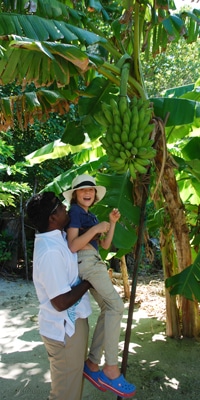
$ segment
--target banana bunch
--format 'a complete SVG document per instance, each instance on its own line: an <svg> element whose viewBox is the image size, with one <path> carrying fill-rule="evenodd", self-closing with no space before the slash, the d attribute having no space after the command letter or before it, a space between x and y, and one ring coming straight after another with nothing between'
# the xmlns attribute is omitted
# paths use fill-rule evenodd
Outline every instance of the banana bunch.
<svg viewBox="0 0 200 400"><path fill-rule="evenodd" d="M129 103L126 97L119 97L118 103L113 97L110 101L110 104L102 103L102 110L100 111L94 116L98 123L99 123L106 127L106 133L100 140L107 153L110 166L112 169L119 173L125 173L128 169L132 178L136 180L137 173L143 174L147 172L147 167L155 156L156 151L152 146L154 141L150 139L150 135L155 125L150 123L152 116L152 110L150 107L150 101L135 97Z"/></svg>

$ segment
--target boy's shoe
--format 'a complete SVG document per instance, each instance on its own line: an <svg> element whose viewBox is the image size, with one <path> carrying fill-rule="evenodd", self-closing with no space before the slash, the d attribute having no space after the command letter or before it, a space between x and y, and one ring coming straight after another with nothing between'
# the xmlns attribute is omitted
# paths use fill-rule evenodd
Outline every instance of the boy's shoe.
<svg viewBox="0 0 200 400"><path fill-rule="evenodd" d="M102 387L113 392L119 396L125 398L129 398L133 396L136 392L136 387L132 384L126 381L123 375L121 374L118 378L114 379L110 379L105 375L103 371L100 371L98 380Z"/></svg>
<svg viewBox="0 0 200 400"><path fill-rule="evenodd" d="M91 371L85 362L84 367L83 374L85 378L89 380L94 386L103 392L107 391L106 390L106 388L103 388L99 382L98 380L100 372L100 370L95 372Z"/></svg>

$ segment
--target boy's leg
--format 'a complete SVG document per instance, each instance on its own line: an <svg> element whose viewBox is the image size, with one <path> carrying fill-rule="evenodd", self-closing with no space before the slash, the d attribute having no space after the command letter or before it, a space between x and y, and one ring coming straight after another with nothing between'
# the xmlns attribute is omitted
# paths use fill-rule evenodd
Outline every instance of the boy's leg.
<svg viewBox="0 0 200 400"><path fill-rule="evenodd" d="M105 263L101 259L99 255L94 251L88 250L83 250L79 255L79 270L82 275L82 277L90 282L95 290L91 289L91 292L101 309L101 313L98 319L93 338L89 357L93 363L99 363L100 359L99 358L103 347L105 351L106 363L109 365L118 365L118 345L120 333L120 326L124 308L123 302L119 295L116 291L109 277Z"/></svg>
<svg viewBox="0 0 200 400"><path fill-rule="evenodd" d="M83 368L86 355L88 340L88 319L77 319L75 334L71 337L66 336L66 344L43 337L43 339L48 355L50 364L51 378L52 380L49 400L66 400L67 397L71 400L81 400L83 385Z"/></svg>

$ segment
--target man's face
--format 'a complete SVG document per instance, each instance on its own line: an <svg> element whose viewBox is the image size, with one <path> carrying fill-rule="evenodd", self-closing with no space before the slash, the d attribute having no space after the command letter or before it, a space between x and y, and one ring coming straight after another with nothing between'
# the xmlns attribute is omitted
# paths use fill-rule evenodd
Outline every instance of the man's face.
<svg viewBox="0 0 200 400"><path fill-rule="evenodd" d="M58 224L57 229L61 229L61 230L68 224L69 220L68 212L66 210L66 206L56 197L55 196L54 206L52 209L50 216L53 215L54 215L54 221L55 219L57 226Z"/></svg>

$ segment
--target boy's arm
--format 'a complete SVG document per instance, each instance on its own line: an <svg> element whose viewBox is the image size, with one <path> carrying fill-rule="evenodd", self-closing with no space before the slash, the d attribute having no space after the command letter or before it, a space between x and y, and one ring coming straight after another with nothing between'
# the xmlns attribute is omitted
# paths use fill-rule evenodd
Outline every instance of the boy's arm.
<svg viewBox="0 0 200 400"><path fill-rule="evenodd" d="M114 208L109 215L110 224L110 228L107 234L101 239L100 240L100 244L102 248L107 249L109 248L112 242L113 236L114 236L114 232L116 224L116 223L119 219L121 215L119 211L119 210Z"/></svg>
<svg viewBox="0 0 200 400"><path fill-rule="evenodd" d="M72 227L68 228L67 233L67 237L68 245L70 249L73 253L78 251L82 249L93 239L95 235L108 232L108 231L110 227L110 223L104 221L90 228L84 233L80 236L79 235L79 228L74 228Z"/></svg>
<svg viewBox="0 0 200 400"><path fill-rule="evenodd" d="M116 223L110 223L110 228L108 232L104 237L100 239L100 244L103 249L108 249L110 246L111 245L114 234L115 227Z"/></svg>

